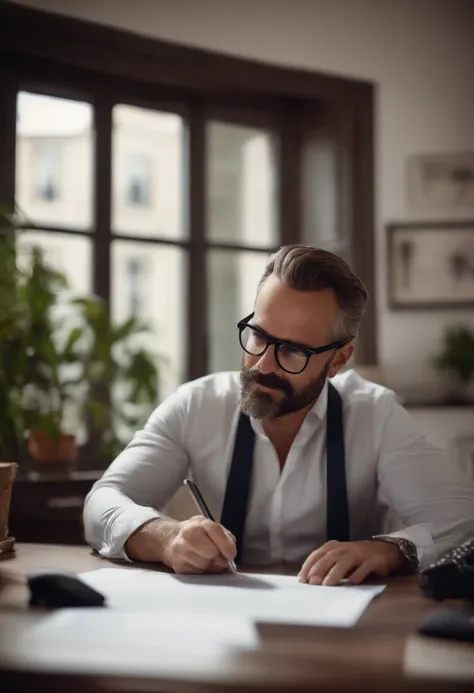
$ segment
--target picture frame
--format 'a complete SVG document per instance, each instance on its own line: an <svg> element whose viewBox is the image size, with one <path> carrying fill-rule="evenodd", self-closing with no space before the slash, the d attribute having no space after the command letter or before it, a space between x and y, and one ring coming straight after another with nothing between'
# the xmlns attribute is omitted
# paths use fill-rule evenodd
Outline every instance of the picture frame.
<svg viewBox="0 0 474 693"><path fill-rule="evenodd" d="M433 213L440 212L447 214L465 210L474 210L474 151L442 154L416 155L409 157L406 164L406 188L407 202L409 210L415 212Z"/></svg>
<svg viewBox="0 0 474 693"><path fill-rule="evenodd" d="M474 308L474 221L394 223L388 224L387 255L388 303L392 310L416 310L458 308Z"/></svg>

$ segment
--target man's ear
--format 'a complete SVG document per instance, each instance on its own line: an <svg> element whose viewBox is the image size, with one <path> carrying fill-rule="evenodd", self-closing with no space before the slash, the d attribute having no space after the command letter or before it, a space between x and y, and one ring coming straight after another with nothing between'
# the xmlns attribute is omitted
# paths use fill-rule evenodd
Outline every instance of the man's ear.
<svg viewBox="0 0 474 693"><path fill-rule="evenodd" d="M348 344L336 351L329 365L328 373L328 377L332 378L345 366L353 354L354 348L354 344Z"/></svg>

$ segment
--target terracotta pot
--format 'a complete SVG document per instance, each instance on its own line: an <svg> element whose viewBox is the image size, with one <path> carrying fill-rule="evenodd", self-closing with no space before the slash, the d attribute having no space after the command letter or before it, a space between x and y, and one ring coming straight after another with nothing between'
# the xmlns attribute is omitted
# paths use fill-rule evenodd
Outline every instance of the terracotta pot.
<svg viewBox="0 0 474 693"><path fill-rule="evenodd" d="M0 541L5 540L8 536L9 527L8 526L9 515L13 482L19 466L15 463L0 463Z"/></svg>
<svg viewBox="0 0 474 693"><path fill-rule="evenodd" d="M30 454L36 462L42 465L56 464L73 465L77 459L77 445L75 436L71 434L61 434L58 440L54 441L47 432L39 430L31 432L28 442L28 450Z"/></svg>

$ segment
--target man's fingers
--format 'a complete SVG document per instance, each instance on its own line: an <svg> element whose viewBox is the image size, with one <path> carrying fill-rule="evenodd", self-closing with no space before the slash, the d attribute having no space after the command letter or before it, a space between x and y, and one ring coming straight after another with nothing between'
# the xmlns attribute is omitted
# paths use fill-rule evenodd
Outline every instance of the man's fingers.
<svg viewBox="0 0 474 693"><path fill-rule="evenodd" d="M307 576L307 580L310 584L317 585L321 584L328 573L340 558L341 556L340 552L333 550L324 556L312 566Z"/></svg>
<svg viewBox="0 0 474 693"><path fill-rule="evenodd" d="M184 545L179 552L179 559L193 566L202 571L206 571L212 559L208 559L195 549L193 546Z"/></svg>
<svg viewBox="0 0 474 693"><path fill-rule="evenodd" d="M173 566L173 569L176 574L203 574L204 570L191 563L190 563L183 559L179 559Z"/></svg>
<svg viewBox="0 0 474 693"><path fill-rule="evenodd" d="M214 559L209 560L195 551L184 543L176 553L173 568L177 573L194 573L217 572L222 572L228 568L228 561L219 553Z"/></svg>
<svg viewBox="0 0 474 693"><path fill-rule="evenodd" d="M213 540L206 530L206 523L215 524L207 520L203 520L198 522L191 522L183 526L180 536L183 543L187 548L203 557L208 561L213 560L220 552L219 548Z"/></svg>
<svg viewBox="0 0 474 693"><path fill-rule="evenodd" d="M341 555L332 568L331 568L322 582L323 586L334 586L338 585L340 581L348 575L348 573L358 566L358 561L354 555Z"/></svg>
<svg viewBox="0 0 474 693"><path fill-rule="evenodd" d="M209 572L213 572L218 573L223 572L229 570L229 563L226 559L219 555L217 558L212 561L208 568Z"/></svg>
<svg viewBox="0 0 474 693"><path fill-rule="evenodd" d="M207 521L202 525L206 532L206 533L212 540L219 550L220 554L228 560L234 559L237 553L236 544L232 534L229 532L221 525L211 521Z"/></svg>
<svg viewBox="0 0 474 693"><path fill-rule="evenodd" d="M329 551L339 543L336 541L329 541L319 548L311 553L307 558L303 564L298 576L302 582L305 582L308 576L309 572L315 563L321 558Z"/></svg>
<svg viewBox="0 0 474 693"><path fill-rule="evenodd" d="M354 585L359 584L372 572L373 568L373 562L369 559L367 559L352 573L348 579L348 583Z"/></svg>
<svg viewBox="0 0 474 693"><path fill-rule="evenodd" d="M301 582L305 582L307 578L309 571L313 565L318 559L319 556L322 556L321 549L318 549L310 554L306 559L303 564L298 575L298 577Z"/></svg>
<svg viewBox="0 0 474 693"><path fill-rule="evenodd" d="M186 572L204 572L227 569L229 560L236 555L236 544L233 535L220 525L200 516L183 522L178 534L172 543L171 557L173 568L179 573L181 564L184 564Z"/></svg>

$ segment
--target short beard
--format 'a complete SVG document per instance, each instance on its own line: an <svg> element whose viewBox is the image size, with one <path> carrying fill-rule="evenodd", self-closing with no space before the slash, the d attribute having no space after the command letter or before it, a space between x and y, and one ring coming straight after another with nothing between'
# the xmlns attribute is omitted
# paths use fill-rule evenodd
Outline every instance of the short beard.
<svg viewBox="0 0 474 693"><path fill-rule="evenodd" d="M241 391L240 407L243 413L255 419L271 419L276 418L299 411L316 401L320 395L326 381L331 359L329 359L318 376L300 391L296 391L290 383L274 373L262 374L256 369L247 368L242 364L240 373ZM282 391L283 397L279 400L273 398L271 394L264 392L252 387L253 382Z"/></svg>

